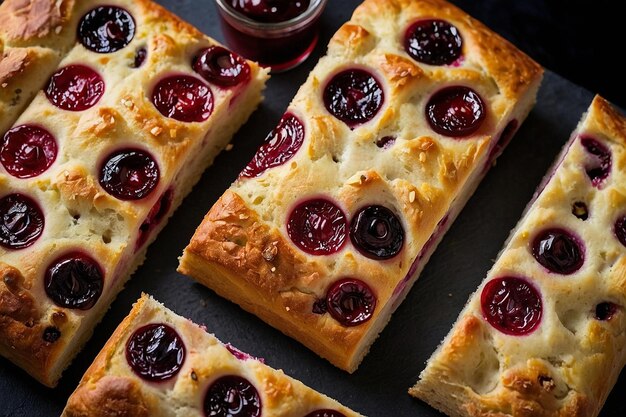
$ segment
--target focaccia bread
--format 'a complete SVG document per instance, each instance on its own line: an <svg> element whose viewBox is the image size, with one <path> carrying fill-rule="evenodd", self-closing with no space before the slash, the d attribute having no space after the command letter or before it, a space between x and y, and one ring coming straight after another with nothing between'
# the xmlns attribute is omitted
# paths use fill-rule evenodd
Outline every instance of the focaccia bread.
<svg viewBox="0 0 626 417"><path fill-rule="evenodd" d="M199 31L149 0L84 1L74 29L78 42L63 59L42 90L3 137L0 149L0 354L15 362L44 384L53 386L133 271L143 261L146 249L203 171L259 103L268 72L224 49Z"/></svg>
<svg viewBox="0 0 626 417"><path fill-rule="evenodd" d="M354 371L383 327L410 289L430 255L479 182L533 106L543 69L520 51L457 8L441 0L366 0L332 38L327 51L293 100L283 118L236 181L209 211L182 255L179 269L297 340L342 369Z"/></svg>
<svg viewBox="0 0 626 417"><path fill-rule="evenodd" d="M205 329L174 313L147 295L143 295L116 330L83 377L75 392L70 397L61 417L99 417L130 416L134 417L205 416L325 417L356 417L360 415L275 369L227 344L223 344Z"/></svg>
<svg viewBox="0 0 626 417"><path fill-rule="evenodd" d="M510 237L484 282L470 299L451 331L430 359L410 393L452 417L506 416L523 417L594 417L598 415L626 360L626 319L623 312L626 300L626 119L601 98L596 97L560 156Z"/></svg>

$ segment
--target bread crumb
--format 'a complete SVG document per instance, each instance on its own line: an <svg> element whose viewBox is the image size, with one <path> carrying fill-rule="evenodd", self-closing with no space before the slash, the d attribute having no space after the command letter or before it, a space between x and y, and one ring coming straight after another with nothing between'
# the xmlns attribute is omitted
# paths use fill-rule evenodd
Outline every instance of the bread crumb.
<svg viewBox="0 0 626 417"><path fill-rule="evenodd" d="M426 156L425 152L420 152L419 157L419 161L422 163L426 162Z"/></svg>
<svg viewBox="0 0 626 417"><path fill-rule="evenodd" d="M61 30L62 32L62 26L57 26L54 31L55 31L55 32L57 35L60 34Z"/></svg>
<svg viewBox="0 0 626 417"><path fill-rule="evenodd" d="M122 99L122 103L125 107L130 108L134 107L133 106L133 105L132 101L124 99Z"/></svg>
<svg viewBox="0 0 626 417"><path fill-rule="evenodd" d="M287 311L290 311L290 307L286 306L288 307L285 307L286 312Z"/></svg>
<svg viewBox="0 0 626 417"><path fill-rule="evenodd" d="M276 271L276 267L272 267L271 270L271 272L275 272Z"/></svg>
<svg viewBox="0 0 626 417"><path fill-rule="evenodd" d="M2 88L6 88L8 85L8 83L4 82L1 84Z"/></svg>
<svg viewBox="0 0 626 417"><path fill-rule="evenodd" d="M416 194L414 190L412 190L411 192L410 190L409 197L409 202L412 203L414 202L416 198Z"/></svg>
<svg viewBox="0 0 626 417"><path fill-rule="evenodd" d="M153 136L157 136L162 132L162 128L155 126L150 131L150 132Z"/></svg>
<svg viewBox="0 0 626 417"><path fill-rule="evenodd" d="M233 144L229 143L226 147L225 149L226 151L230 151L232 150L234 146Z"/></svg>
<svg viewBox="0 0 626 417"><path fill-rule="evenodd" d="M170 137L172 138L176 138L177 136L177 130L175 129L170 129Z"/></svg>

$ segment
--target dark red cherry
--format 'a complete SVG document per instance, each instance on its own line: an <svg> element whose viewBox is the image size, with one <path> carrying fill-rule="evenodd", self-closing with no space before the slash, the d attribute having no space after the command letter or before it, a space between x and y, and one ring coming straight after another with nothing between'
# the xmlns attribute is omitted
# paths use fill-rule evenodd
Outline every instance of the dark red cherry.
<svg viewBox="0 0 626 417"><path fill-rule="evenodd" d="M152 93L152 102L162 115L184 122L202 122L208 119L212 113L213 109L213 95L208 85L193 76L183 75L178 75L174 76L170 76L159 81Z"/></svg>
<svg viewBox="0 0 626 417"><path fill-rule="evenodd" d="M404 231L401 223L397 216L390 210L384 206L374 205L363 208L356 213L352 220L350 231L350 237L353 244L363 255L372 259L389 259L397 255L402 249L404 238Z"/></svg>
<svg viewBox="0 0 626 417"><path fill-rule="evenodd" d="M328 255L339 251L343 246L346 240L347 228L347 218L341 209L331 202L322 198L311 200L300 203L291 213L287 222L287 232L294 244L304 251L314 255Z"/></svg>
<svg viewBox="0 0 626 417"><path fill-rule="evenodd" d="M369 320L372 316L376 307L377 299L373 292L367 284L357 279L349 278L344 278L332 284L327 293L326 300L326 307L331 316L340 323L345 326L350 327L359 325Z"/></svg>
<svg viewBox="0 0 626 417"><path fill-rule="evenodd" d="M532 254L537 261L549 271L565 275L571 274L580 269L584 262L584 249L582 243L571 233L562 229L553 228L544 230L537 235L533 241L532 246Z"/></svg>
<svg viewBox="0 0 626 417"><path fill-rule="evenodd" d="M122 149L114 152L107 157L100 169L99 183L108 193L121 200L137 200L147 197L155 188L159 181L160 173L158 165L151 155L145 151L138 149Z"/></svg>
<svg viewBox="0 0 626 417"><path fill-rule="evenodd" d="M94 52L101 53L111 53L120 50L129 44L133 39L135 32L135 21L129 12L121 8L112 6L101 6L93 9L83 16L78 26L78 40L88 49Z"/></svg>
<svg viewBox="0 0 626 417"><path fill-rule="evenodd" d="M229 4L234 10L255 21L266 23L276 23L286 21L294 18L304 13L309 7L310 0L230 0Z"/></svg>
<svg viewBox="0 0 626 417"><path fill-rule="evenodd" d="M180 370L185 360L185 347L182 339L174 329L168 325L160 323L153 323L142 327L135 331L126 344L126 358L129 365L138 376L148 381L157 382L168 380L175 376Z"/></svg>
<svg viewBox="0 0 626 417"><path fill-rule="evenodd" d="M74 111L82 111L90 108L98 102L104 93L105 89L105 85L104 81L100 75L92 69L86 66L73 64L60 69L52 75L45 90L46 95L49 101L54 105L63 110Z"/></svg>
<svg viewBox="0 0 626 417"><path fill-rule="evenodd" d="M144 63L146 58L147 58L147 52L146 48L142 47L137 49L135 55L133 63L133 68L137 68L141 67Z"/></svg>
<svg viewBox="0 0 626 417"><path fill-rule="evenodd" d="M251 161L239 175L250 178L259 176L266 170L283 164L294 156L301 147L304 140L305 132L304 125L297 117L290 113L286 113L281 119L278 125L266 138Z"/></svg>
<svg viewBox="0 0 626 417"><path fill-rule="evenodd" d="M618 312L619 308L616 304L609 302L603 302L596 305L595 311L595 319L602 321L608 321L612 319L614 315Z"/></svg>
<svg viewBox="0 0 626 417"><path fill-rule="evenodd" d="M615 223L614 230L615 235L623 246L626 246L626 215L622 215Z"/></svg>
<svg viewBox="0 0 626 417"><path fill-rule="evenodd" d="M262 413L262 405L261 398L256 388L246 379L242 377L234 375L227 375L219 378L210 385L204 399L204 412L206 417L260 417Z"/></svg>
<svg viewBox="0 0 626 417"><path fill-rule="evenodd" d="M50 132L40 126L32 125L21 125L11 129L5 135L0 150L0 161L9 174L18 178L31 178L39 175L48 169L56 159L57 153L57 144L55 139Z"/></svg>
<svg viewBox="0 0 626 417"><path fill-rule="evenodd" d="M323 95L323 99L327 110L338 119L344 122L351 128L367 122L374 118L382 106L384 99L384 93L381 85L371 73L361 69L347 69L335 75L326 86Z"/></svg>
<svg viewBox="0 0 626 417"><path fill-rule="evenodd" d="M91 257L81 252L75 251L62 256L51 263L47 268L45 274L45 290L47 294L58 306L73 309L87 310L93 307L96 303L101 295L104 283L104 275L102 270L98 263Z"/></svg>
<svg viewBox="0 0 626 417"><path fill-rule="evenodd" d="M32 245L41 235L44 229L45 221L43 213L36 202L23 194L10 194L0 198L0 246L9 249L21 249Z"/></svg>
<svg viewBox="0 0 626 417"><path fill-rule="evenodd" d="M246 82L250 79L250 68L247 62L242 58L236 54L220 46L212 46L201 51L198 56L194 59L193 66L194 71L200 75L206 80L222 87L229 87Z"/></svg>
<svg viewBox="0 0 626 417"><path fill-rule="evenodd" d="M323 409L321 410L317 410L310 413L305 416L306 417L345 417L345 415L339 411L327 409Z"/></svg>
<svg viewBox="0 0 626 417"><path fill-rule="evenodd" d="M526 279L514 277L504 277L490 280L482 290L481 301L483 316L494 328L506 334L519 336L528 334L535 330L541 321L542 313L542 301L539 293Z"/></svg>
<svg viewBox="0 0 626 417"><path fill-rule="evenodd" d="M485 118L485 108L482 100L478 93L468 87L458 86L451 86L438 91L431 97L426 106L426 117L432 129L436 132L443 135L453 137L463 137L471 135L479 129Z"/></svg>
<svg viewBox="0 0 626 417"><path fill-rule="evenodd" d="M408 54L417 61L423 63L431 65L448 65L453 63L461 56L462 52L463 40L457 28L453 25L446 21L437 19L429 19L415 22L408 28L405 34L404 47Z"/></svg>
<svg viewBox="0 0 626 417"><path fill-rule="evenodd" d="M605 145L590 137L581 137L581 143L589 155L589 159L585 167L586 172L593 186L600 188L608 176L609 176L612 164L611 152Z"/></svg>
<svg viewBox="0 0 626 417"><path fill-rule="evenodd" d="M172 204L173 196L173 190L169 189L160 197L151 209L146 218L139 228L139 233L136 244L136 250L142 247L146 243L152 232L161 222L169 212Z"/></svg>
<svg viewBox="0 0 626 417"><path fill-rule="evenodd" d="M377 139L376 143L377 147L384 149L388 149L388 148L392 147L395 142L396 138L393 136L384 136L384 137Z"/></svg>
<svg viewBox="0 0 626 417"><path fill-rule="evenodd" d="M53 326L49 326L44 329L43 336L43 340L49 343L53 343L57 341L61 336L61 333L59 329Z"/></svg>

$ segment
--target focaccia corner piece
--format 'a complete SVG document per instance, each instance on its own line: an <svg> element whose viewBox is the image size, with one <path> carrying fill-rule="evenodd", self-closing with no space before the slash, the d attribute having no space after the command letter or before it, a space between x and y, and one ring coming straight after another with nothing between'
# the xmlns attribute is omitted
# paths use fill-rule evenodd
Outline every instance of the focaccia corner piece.
<svg viewBox="0 0 626 417"><path fill-rule="evenodd" d="M523 417L594 417L598 415L626 360L626 318L624 314L626 302L626 120L603 99L597 96L539 191L538 195L518 224L485 280L472 297L449 334L430 359L417 384L409 392L452 417L506 416Z"/></svg>
<svg viewBox="0 0 626 417"><path fill-rule="evenodd" d="M114 333L85 374L75 392L70 397L61 417L110 417L117 416L150 417L173 416L198 417L356 417L360 415L284 374L265 365L263 361L250 356L227 344L223 344L203 328L169 310L149 296L143 295Z"/></svg>
<svg viewBox="0 0 626 417"><path fill-rule="evenodd" d="M77 1L75 27L77 43L65 56L44 87L3 137L0 148L0 354L10 359L46 385L54 385L130 275L144 259L146 249L208 165L257 106L268 74L255 64L234 55L190 25L148 0Z"/></svg>
<svg viewBox="0 0 626 417"><path fill-rule="evenodd" d="M293 100L280 123L236 181L210 210L182 255L179 269L255 314L341 368L353 372L412 285L430 255L479 182L532 107L542 75L541 67L506 41L452 5L440 0L366 0L332 38L327 55L321 59Z"/></svg>

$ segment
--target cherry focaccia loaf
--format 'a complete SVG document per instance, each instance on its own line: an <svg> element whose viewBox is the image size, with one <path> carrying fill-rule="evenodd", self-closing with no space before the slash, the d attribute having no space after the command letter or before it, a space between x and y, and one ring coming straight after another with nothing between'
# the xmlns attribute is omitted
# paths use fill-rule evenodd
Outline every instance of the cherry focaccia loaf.
<svg viewBox="0 0 626 417"><path fill-rule="evenodd" d="M449 334L428 362L417 384L409 392L452 417L482 416L587 417L597 416L626 361L626 319L623 314L626 303L626 120L601 98L597 96L538 193L515 229L484 282L472 297Z"/></svg>
<svg viewBox="0 0 626 417"><path fill-rule="evenodd" d="M114 333L83 377L79 385L68 401L62 417L98 417L129 416L138 417L181 416L248 417L253 416L276 417L355 417L359 415L336 402L250 356L227 344L223 344L203 328L174 313L147 295L143 295Z"/></svg>
<svg viewBox="0 0 626 417"><path fill-rule="evenodd" d="M147 247L210 162L259 103L267 73L255 64L241 59L156 4L148 1L86 1L76 22L77 43L65 57L45 86L3 138L0 150L0 353L15 362L46 385L54 385L65 367L90 334L131 273L142 262Z"/></svg>
<svg viewBox="0 0 626 417"><path fill-rule="evenodd" d="M492 163L532 107L542 75L540 66L464 12L441 0L366 0L332 38L327 52L300 89L280 123L236 181L210 210L183 254L179 269L255 314L345 370L354 371L419 274L440 239Z"/></svg>

